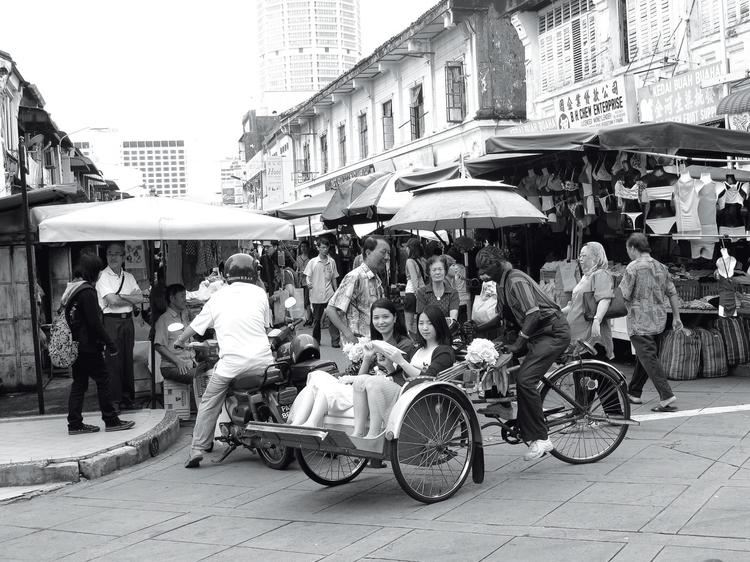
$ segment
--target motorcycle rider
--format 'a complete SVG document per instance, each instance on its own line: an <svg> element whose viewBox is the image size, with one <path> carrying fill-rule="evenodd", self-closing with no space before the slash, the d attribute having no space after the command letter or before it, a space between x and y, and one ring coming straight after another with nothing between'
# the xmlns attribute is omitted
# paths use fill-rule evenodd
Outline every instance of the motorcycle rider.
<svg viewBox="0 0 750 562"><path fill-rule="evenodd" d="M195 334L203 335L208 328L214 328L219 347L219 357L199 405L189 457L185 464L185 468L198 468L204 454L212 445L216 423L227 392L234 377L244 373L256 373L262 375L267 366L274 361L266 332L267 320L270 316L268 298L264 290L255 284L258 275L256 262L249 254L239 253L231 256L225 262L224 274L229 285L213 295L193 321L175 341L175 347L184 345Z"/></svg>

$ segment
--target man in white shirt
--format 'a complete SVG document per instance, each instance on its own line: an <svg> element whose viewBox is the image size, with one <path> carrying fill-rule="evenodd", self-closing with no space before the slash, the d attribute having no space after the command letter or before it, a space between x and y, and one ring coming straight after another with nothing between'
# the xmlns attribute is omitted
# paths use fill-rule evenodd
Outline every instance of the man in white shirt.
<svg viewBox="0 0 750 562"><path fill-rule="evenodd" d="M198 468L203 457L203 453L212 445L215 427L227 391L234 377L244 373L262 373L274 361L266 331L269 309L268 298L264 290L255 284L258 275L255 260L247 254L234 254L225 261L225 274L229 285L213 295L193 321L174 342L175 347L182 347L195 334L203 334L207 328L214 328L219 347L219 360L216 364L198 409L191 449L185 468Z"/></svg>
<svg viewBox="0 0 750 562"><path fill-rule="evenodd" d="M110 388L113 401L121 409L128 409L134 406L135 395L133 365L134 327L132 318L134 305L139 305L145 301L144 296L133 275L123 270L124 254L124 245L119 242L108 243L106 251L107 265L101 272L96 285L100 306L103 312L104 328L117 346L118 353L114 356L108 355L106 361L110 377Z"/></svg>
<svg viewBox="0 0 750 562"><path fill-rule="evenodd" d="M310 259L304 270L306 284L309 289L310 300L313 310L313 322L312 335L320 344L322 318L328 303L336 290L338 273L336 263L329 255L330 244L327 239L322 238L318 242L319 255ZM330 322L329 329L332 348L340 347L340 336L339 331L334 324Z"/></svg>

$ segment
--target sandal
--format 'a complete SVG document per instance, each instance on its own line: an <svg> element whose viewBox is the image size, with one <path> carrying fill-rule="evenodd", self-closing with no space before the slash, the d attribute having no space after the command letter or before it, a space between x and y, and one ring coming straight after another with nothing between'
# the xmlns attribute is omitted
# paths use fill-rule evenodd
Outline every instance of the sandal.
<svg viewBox="0 0 750 562"><path fill-rule="evenodd" d="M678 408L674 406L668 405L666 406L658 405L651 409L652 412L674 412L678 411Z"/></svg>

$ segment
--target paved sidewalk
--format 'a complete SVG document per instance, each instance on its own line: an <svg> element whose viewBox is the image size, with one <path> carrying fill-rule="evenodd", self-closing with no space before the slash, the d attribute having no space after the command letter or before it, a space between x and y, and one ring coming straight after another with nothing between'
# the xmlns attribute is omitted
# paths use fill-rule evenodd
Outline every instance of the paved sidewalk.
<svg viewBox="0 0 750 562"><path fill-rule="evenodd" d="M128 431L106 432L98 412L83 414L87 423L100 426L100 432L74 436L68 435L66 415L55 415L0 419L0 433L4 442L0 452L0 486L16 486L43 485L52 482L78 481L81 475L88 478L100 476L113 470L140 462L152 452L158 454L158 450L148 451L154 437L160 449L166 448L176 439L179 429L179 421L173 412L160 409L123 412L122 419L136 421L135 427Z"/></svg>
<svg viewBox="0 0 750 562"><path fill-rule="evenodd" d="M401 492L390 469L368 469L350 484L332 488L319 487L294 465L285 471L270 471L252 452L237 451L221 464L211 463L221 453L218 449L196 470L183 469L190 437L188 428L183 428L178 446L155 458L97 480L76 484L31 500L0 506L0 559L132 560L153 559L198 560L259 559L281 561L462 561L550 560L634 562L639 561L750 561L750 412L735 412L644 421L641 426L631 427L626 440L610 457L592 465L568 465L550 457L530 464L519 459L525 449L501 444L496 434L486 433L486 478L481 486L468 481L451 500L431 505L417 503ZM750 403L750 379L745 376L674 383L681 410ZM649 414L656 397L650 383L636 414Z"/></svg>

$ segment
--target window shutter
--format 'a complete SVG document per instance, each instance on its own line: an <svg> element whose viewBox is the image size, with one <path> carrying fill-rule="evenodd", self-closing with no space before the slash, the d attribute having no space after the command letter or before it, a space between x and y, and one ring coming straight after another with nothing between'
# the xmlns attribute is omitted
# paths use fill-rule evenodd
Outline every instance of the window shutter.
<svg viewBox="0 0 750 562"><path fill-rule="evenodd" d="M727 26L730 27L740 24L750 19L750 0L727 0Z"/></svg>
<svg viewBox="0 0 750 562"><path fill-rule="evenodd" d="M642 59L650 57L655 53L662 53L672 47L674 26L674 17L670 8L670 0L627 0L628 50L630 60Z"/></svg>
<svg viewBox="0 0 750 562"><path fill-rule="evenodd" d="M700 8L700 36L703 38L708 37L719 32L720 26L719 17L720 19L721 0L701 0L699 4Z"/></svg>

